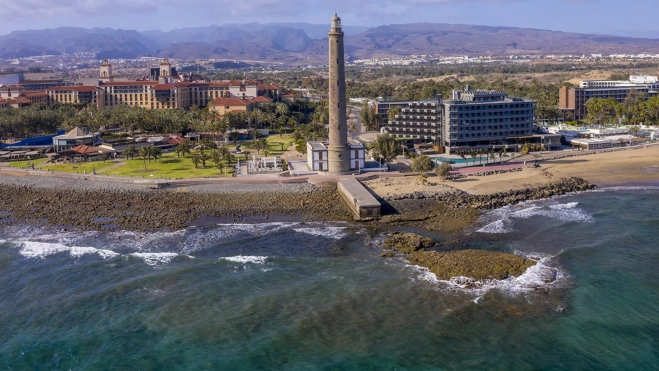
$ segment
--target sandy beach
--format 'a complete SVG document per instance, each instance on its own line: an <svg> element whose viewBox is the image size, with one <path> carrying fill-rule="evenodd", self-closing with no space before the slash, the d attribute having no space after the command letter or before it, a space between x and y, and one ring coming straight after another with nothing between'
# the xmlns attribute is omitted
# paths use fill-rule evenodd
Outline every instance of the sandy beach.
<svg viewBox="0 0 659 371"><path fill-rule="evenodd" d="M650 146L649 148L631 149L613 152L590 154L540 162L540 167L535 168L528 166L522 171L486 176L470 176L462 179L450 181L444 181L434 176L428 178L428 185L421 185L418 176L412 176L393 178L384 178L365 181L364 184L380 196L384 197L399 194L405 194L417 192L440 192L447 191L452 187L474 194L491 194L513 190L517 190L544 185L561 178L572 177L579 177L599 187L630 185L636 185L659 184L659 146ZM528 155L518 159L529 163L544 157L537 155ZM571 155L571 152L557 152L550 156ZM488 169L484 166L483 171Z"/></svg>

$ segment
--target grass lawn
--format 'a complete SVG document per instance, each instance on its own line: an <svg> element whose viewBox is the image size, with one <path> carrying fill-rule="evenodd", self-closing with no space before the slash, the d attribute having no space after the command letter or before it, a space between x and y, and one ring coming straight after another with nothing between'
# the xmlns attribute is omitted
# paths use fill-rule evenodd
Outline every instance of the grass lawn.
<svg viewBox="0 0 659 371"><path fill-rule="evenodd" d="M31 166L32 163L36 166L49 160L48 158L41 158L39 159L34 160L20 161L10 162L9 161L8 166L21 167L27 167Z"/></svg>
<svg viewBox="0 0 659 371"><path fill-rule="evenodd" d="M200 163L198 168L196 169L189 156L178 158L174 152L166 154L156 162L146 163L147 171L144 170L144 163L142 159L128 160L125 165L109 170L106 174L118 176L154 178L170 178L174 179L179 178L211 177L218 177L223 176L222 171L225 169L218 169L212 161L207 161L205 170ZM227 175L231 176L233 166L227 166Z"/></svg>
<svg viewBox="0 0 659 371"><path fill-rule="evenodd" d="M47 164L43 165L40 169L49 171L71 173L84 173L91 174L95 169L97 174L100 174L104 168L114 165L114 163L110 161L106 161L105 163L101 161L95 161L91 162L87 162L64 164Z"/></svg>
<svg viewBox="0 0 659 371"><path fill-rule="evenodd" d="M285 152L288 147L290 143L294 141L292 134L284 134L281 138L279 134L274 134L267 137L266 138L268 145L268 156L281 156ZM251 153L256 154L256 150L252 149L252 140L242 141L241 151L249 150ZM263 152L260 153L263 155Z"/></svg>

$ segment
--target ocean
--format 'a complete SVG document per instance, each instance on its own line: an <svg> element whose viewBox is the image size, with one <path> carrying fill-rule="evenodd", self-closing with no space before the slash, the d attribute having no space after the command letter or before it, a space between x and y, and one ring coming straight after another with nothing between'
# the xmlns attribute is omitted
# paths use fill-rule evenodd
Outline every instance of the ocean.
<svg viewBox="0 0 659 371"><path fill-rule="evenodd" d="M622 188L583 193L507 207L487 213L460 238L466 247L512 252L537 260L539 264L520 277L491 282L440 281L429 272L397 258L382 258L379 244L385 234L345 223L276 223L212 225L165 233L101 232L80 233L25 225L4 226L0 231L0 370L194 370L198 369L253 370L581 370L604 369L659 370L659 199L656 188Z"/></svg>

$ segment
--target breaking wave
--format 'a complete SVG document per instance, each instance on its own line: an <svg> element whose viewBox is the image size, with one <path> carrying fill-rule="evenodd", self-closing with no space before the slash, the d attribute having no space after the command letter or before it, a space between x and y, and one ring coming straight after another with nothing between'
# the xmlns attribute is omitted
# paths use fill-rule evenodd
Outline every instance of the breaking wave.
<svg viewBox="0 0 659 371"><path fill-rule="evenodd" d="M64 252L68 252L73 257L78 257L91 254L96 254L105 259L111 258L121 255L113 251L104 249L99 249L91 247L67 246L60 243L52 243L32 241L24 241L20 243L20 248L19 253L23 256L29 258L40 258L42 259L48 256L58 254Z"/></svg>
<svg viewBox="0 0 659 371"><path fill-rule="evenodd" d="M180 255L176 253L133 253L129 255L142 259L147 265L154 267L160 267L169 263L175 258ZM194 258L189 256L188 256L190 258Z"/></svg>
<svg viewBox="0 0 659 371"><path fill-rule="evenodd" d="M593 217L582 209L578 207L579 202L572 202L563 204L553 204L541 206L531 203L525 203L511 206L507 206L493 211L483 216L481 220L485 225L476 231L482 233L495 234L509 233L514 231L514 219L527 219L536 216L542 216L566 222L572 222L589 223L594 221Z"/></svg>
<svg viewBox="0 0 659 371"><path fill-rule="evenodd" d="M227 257L223 257L219 259L231 262L245 264L249 263L254 264L263 264L267 261L268 257L264 256L247 256L237 255L239 256Z"/></svg>

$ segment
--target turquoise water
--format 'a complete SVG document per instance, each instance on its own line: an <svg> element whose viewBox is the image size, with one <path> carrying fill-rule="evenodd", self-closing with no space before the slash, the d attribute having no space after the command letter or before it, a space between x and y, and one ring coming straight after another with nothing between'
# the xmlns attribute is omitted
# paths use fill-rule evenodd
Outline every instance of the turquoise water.
<svg viewBox="0 0 659 371"><path fill-rule="evenodd" d="M345 224L268 223L255 225L221 225L169 233L139 234L124 232L79 234L17 226L0 229L0 349L0 368L15 370L31 369L78 370L170 369L403 370L528 370L657 369L659 365L659 277L655 272L659 257L659 198L655 190L638 189L588 193L501 209L484 216L480 224L463 238L470 247L514 252L540 260L536 270L506 282L486 282L465 288L462 281L438 281L430 274L398 260L381 258L379 249L373 242L382 236ZM550 284L542 280L554 276Z"/></svg>
<svg viewBox="0 0 659 371"><path fill-rule="evenodd" d="M473 159L469 157L465 160L461 158L453 158L437 157L439 158L434 158L432 159L436 161L434 162L446 162L462 164L467 163L471 163L471 164L475 163L479 163L481 162L477 159ZM487 160L483 158L482 162L486 164Z"/></svg>

